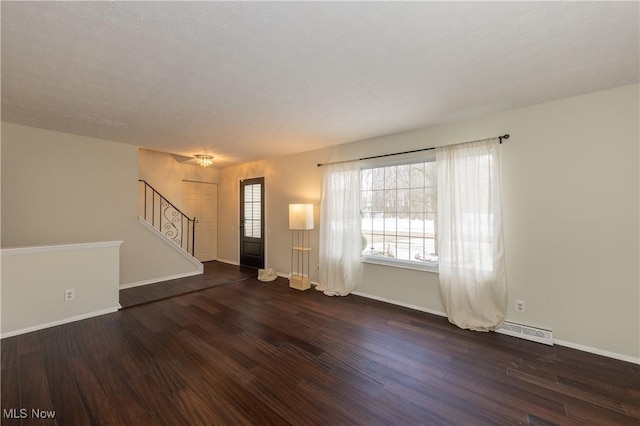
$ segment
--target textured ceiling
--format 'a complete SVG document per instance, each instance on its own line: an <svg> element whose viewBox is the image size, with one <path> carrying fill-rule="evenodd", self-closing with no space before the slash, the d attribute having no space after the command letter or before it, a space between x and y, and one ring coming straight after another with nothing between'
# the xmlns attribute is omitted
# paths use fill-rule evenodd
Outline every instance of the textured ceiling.
<svg viewBox="0 0 640 426"><path fill-rule="evenodd" d="M639 78L639 2L137 2L1 2L2 117L4 121L118 141L187 156L205 152L217 156L217 166L298 152L480 115L637 82Z"/></svg>

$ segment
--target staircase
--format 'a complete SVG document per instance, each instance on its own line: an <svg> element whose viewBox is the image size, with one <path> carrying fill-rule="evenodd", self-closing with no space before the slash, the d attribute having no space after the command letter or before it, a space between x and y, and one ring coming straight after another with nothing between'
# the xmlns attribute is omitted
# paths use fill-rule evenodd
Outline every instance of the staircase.
<svg viewBox="0 0 640 426"><path fill-rule="evenodd" d="M166 238L172 242L190 255L195 257L195 228L196 218L190 218L169 201L148 183L145 180L139 179L141 201L140 206L140 217Z"/></svg>

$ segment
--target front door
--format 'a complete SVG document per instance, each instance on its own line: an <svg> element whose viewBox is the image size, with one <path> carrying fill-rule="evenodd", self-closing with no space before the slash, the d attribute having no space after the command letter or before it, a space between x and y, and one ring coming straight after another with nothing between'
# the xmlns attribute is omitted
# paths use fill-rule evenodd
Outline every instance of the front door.
<svg viewBox="0 0 640 426"><path fill-rule="evenodd" d="M244 266L248 266L256 268L264 268L264 178L247 179L240 182L240 264Z"/></svg>

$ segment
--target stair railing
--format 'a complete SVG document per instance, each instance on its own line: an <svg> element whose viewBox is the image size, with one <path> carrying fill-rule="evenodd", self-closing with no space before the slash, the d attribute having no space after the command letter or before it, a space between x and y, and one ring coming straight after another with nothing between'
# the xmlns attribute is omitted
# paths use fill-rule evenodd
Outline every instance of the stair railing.
<svg viewBox="0 0 640 426"><path fill-rule="evenodd" d="M142 208L143 219L150 224L167 238L179 246L193 256L195 251L195 228L196 218L191 219L168 200L149 184L145 180L139 179L139 183L144 184L144 202Z"/></svg>

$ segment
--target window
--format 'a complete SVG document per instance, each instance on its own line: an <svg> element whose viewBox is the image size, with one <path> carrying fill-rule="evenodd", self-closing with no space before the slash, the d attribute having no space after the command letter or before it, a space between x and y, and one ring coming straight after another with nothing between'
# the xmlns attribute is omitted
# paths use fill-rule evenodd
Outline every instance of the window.
<svg viewBox="0 0 640 426"><path fill-rule="evenodd" d="M262 223L261 220L261 201L261 184L249 184L244 187L244 237L261 238Z"/></svg>
<svg viewBox="0 0 640 426"><path fill-rule="evenodd" d="M423 161L401 164L389 164L377 167L363 168L361 172L361 206L362 256L370 260L429 269L437 266L438 256L437 252L436 183L436 161Z"/></svg>

